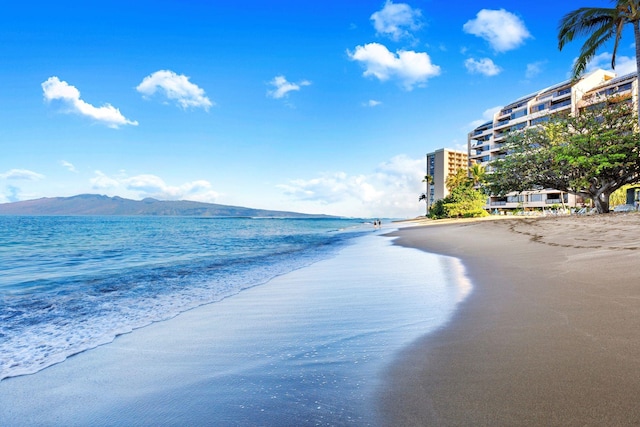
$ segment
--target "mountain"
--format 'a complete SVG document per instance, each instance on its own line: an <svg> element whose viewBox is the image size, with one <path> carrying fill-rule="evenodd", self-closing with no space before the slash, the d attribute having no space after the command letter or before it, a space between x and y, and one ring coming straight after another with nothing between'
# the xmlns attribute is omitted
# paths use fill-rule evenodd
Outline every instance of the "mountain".
<svg viewBox="0 0 640 427"><path fill-rule="evenodd" d="M322 218L331 216L305 214L282 211L273 211L190 201L162 201L151 198L146 198L140 201L94 194L84 194L70 197L41 198L39 199L0 204L0 215L113 215L130 216L135 215L158 216L187 216L210 217L267 217L290 218Z"/></svg>

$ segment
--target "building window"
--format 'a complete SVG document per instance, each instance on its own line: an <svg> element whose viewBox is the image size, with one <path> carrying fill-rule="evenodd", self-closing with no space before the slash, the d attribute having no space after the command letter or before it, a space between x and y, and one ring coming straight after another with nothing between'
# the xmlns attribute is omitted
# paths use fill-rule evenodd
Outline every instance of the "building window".
<svg viewBox="0 0 640 427"><path fill-rule="evenodd" d="M543 116L545 117L541 117L531 120L531 126L546 122L550 121L549 120L549 116Z"/></svg>

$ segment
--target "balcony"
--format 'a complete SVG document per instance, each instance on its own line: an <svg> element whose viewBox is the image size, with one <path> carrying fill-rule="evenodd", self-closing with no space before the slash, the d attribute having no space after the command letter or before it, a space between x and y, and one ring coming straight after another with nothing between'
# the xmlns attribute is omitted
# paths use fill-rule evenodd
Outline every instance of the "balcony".
<svg viewBox="0 0 640 427"><path fill-rule="evenodd" d="M497 122L495 126L494 125L494 130L497 130L505 127L508 126L511 120L502 120L498 122Z"/></svg>
<svg viewBox="0 0 640 427"><path fill-rule="evenodd" d="M571 95L571 89L570 87L568 88L562 89L558 91L553 94L553 99L555 100L570 97Z"/></svg>
<svg viewBox="0 0 640 427"><path fill-rule="evenodd" d="M511 116L510 115L512 111L512 110L510 107L509 109L503 110L500 111L498 115L499 119L500 118L507 116Z"/></svg>
<svg viewBox="0 0 640 427"><path fill-rule="evenodd" d="M571 105L571 99L569 99L553 104L550 106L550 110L554 110Z"/></svg>

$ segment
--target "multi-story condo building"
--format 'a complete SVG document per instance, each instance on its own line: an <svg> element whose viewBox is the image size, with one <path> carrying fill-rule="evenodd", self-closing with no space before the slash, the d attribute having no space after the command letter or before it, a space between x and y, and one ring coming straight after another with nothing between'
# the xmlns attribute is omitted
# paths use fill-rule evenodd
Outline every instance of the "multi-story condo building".
<svg viewBox="0 0 640 427"><path fill-rule="evenodd" d="M564 112L577 115L581 109L614 97L632 102L637 106L637 80L636 73L619 77L612 71L597 70L577 80L568 80L516 100L507 105L494 115L493 119L479 126L468 134L468 154L470 163L479 163L487 168L487 172L491 173L490 161L502 158L507 155L504 145L508 134L549 120L552 115ZM490 211L523 208L547 208L555 204L564 204L574 206L581 201L574 196L551 189L527 191L519 194L514 193L502 196L490 196L485 207Z"/></svg>
<svg viewBox="0 0 640 427"><path fill-rule="evenodd" d="M449 192L446 186L446 181L448 176L456 173L457 170L461 168L468 169L468 153L444 148L442 148L426 155L426 174L431 176L433 181L427 194L429 206L432 206L434 202L447 196Z"/></svg>

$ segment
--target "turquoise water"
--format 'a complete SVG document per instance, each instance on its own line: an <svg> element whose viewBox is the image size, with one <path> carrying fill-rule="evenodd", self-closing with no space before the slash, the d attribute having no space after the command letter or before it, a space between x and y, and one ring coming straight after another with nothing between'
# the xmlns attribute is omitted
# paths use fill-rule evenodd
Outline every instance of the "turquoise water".
<svg viewBox="0 0 640 427"><path fill-rule="evenodd" d="M0 216L0 379L37 372L72 355L111 341L118 335L157 321L165 320L192 308L220 300L266 282L275 277L330 257L353 238L371 232L371 226L364 225L362 220L320 219L183 218L177 217L36 217Z"/></svg>
<svg viewBox="0 0 640 427"><path fill-rule="evenodd" d="M382 426L376 410L388 391L385 383L387 368L393 365L399 352L417 339L446 325L457 306L472 290L460 260L394 245L391 238L369 226L365 236L359 231L338 236L339 240L324 246L333 249L323 252L326 258L270 280L268 284L245 289L224 300L201 306L166 321L158 322L119 337L114 342L83 353L33 375L25 375L0 381L0 426L168 425L263 426L330 426L343 425Z"/></svg>

